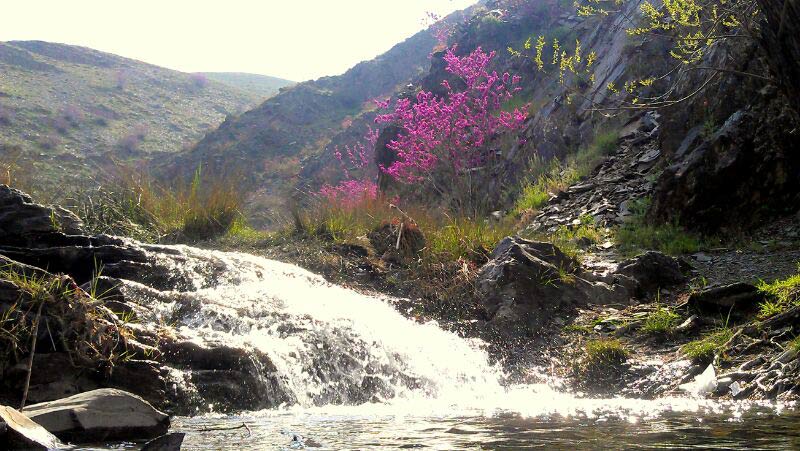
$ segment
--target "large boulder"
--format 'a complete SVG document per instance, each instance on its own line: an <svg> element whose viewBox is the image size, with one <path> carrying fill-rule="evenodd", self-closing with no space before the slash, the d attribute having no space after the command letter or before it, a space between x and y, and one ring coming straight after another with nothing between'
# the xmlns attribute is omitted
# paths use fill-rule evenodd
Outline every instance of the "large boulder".
<svg viewBox="0 0 800 451"><path fill-rule="evenodd" d="M61 449L65 447L57 438L40 425L31 420L16 409L6 406L0 406L0 449L7 450L40 450Z"/></svg>
<svg viewBox="0 0 800 451"><path fill-rule="evenodd" d="M145 400L133 394L118 389L98 389L55 401L32 405L22 410L25 415L61 439L76 443L100 442L114 440L135 440L158 437L166 433L170 423L167 415L157 410Z"/></svg>
<svg viewBox="0 0 800 451"><path fill-rule="evenodd" d="M507 333L513 334L534 335L557 314L573 314L576 307L591 303L602 304L626 301L629 297L628 289L612 280L601 281L591 274L582 271L578 262L550 243L535 242L516 237L507 237L498 244L489 261L480 270L477 278L478 294L491 322L501 327Z"/></svg>

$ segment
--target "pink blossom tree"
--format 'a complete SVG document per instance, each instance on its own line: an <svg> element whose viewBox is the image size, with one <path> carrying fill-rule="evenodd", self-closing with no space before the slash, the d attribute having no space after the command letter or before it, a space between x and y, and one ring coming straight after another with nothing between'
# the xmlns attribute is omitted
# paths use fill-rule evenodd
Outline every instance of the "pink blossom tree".
<svg viewBox="0 0 800 451"><path fill-rule="evenodd" d="M465 57L456 55L456 47L451 47L445 54L446 70L463 82L464 89L456 89L446 80L441 82L448 95L439 97L427 91L418 92L414 103L409 99L400 99L395 102L393 111L375 117L378 124L394 123L400 126L403 130L397 138L389 143L387 147L396 153L396 161L388 167L380 168L401 182L418 183L428 178L433 172L443 169L455 175L462 174L485 163L485 144L500 133L520 128L527 117L526 109L502 110L502 106L519 90L520 77L506 73L501 75L488 69L496 52L486 53L479 47ZM389 108L388 102L381 102L379 107Z"/></svg>
<svg viewBox="0 0 800 451"><path fill-rule="evenodd" d="M442 80L446 95L436 95L429 91L421 90L415 96L397 99L391 107L389 101L377 101L379 108L390 111L375 117L376 124L392 124L402 130L395 139L389 141L386 147L395 154L392 164L375 168L402 183L419 185L424 184L442 194L464 192L462 181L470 175L471 171L485 164L492 153L487 150L488 143L499 134L520 128L527 117L526 108L504 111L502 107L520 89L518 76L489 70L495 52L486 53L480 47L465 56L458 56L454 45L445 52L446 71L454 77L453 83ZM378 195L375 181L376 172L362 170L370 165L374 166L374 148L378 133L371 130L365 139L367 144L360 143L335 149L334 156L342 165L345 180L336 186L325 185L319 193L331 201L354 206L365 196L372 198ZM358 178L350 168L360 169Z"/></svg>

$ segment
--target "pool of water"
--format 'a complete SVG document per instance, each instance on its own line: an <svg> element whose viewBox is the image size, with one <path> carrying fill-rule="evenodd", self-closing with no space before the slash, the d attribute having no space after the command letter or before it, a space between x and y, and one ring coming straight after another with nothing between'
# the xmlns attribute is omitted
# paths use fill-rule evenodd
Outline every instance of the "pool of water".
<svg viewBox="0 0 800 451"><path fill-rule="evenodd" d="M567 416L552 414L531 417L518 413L432 415L392 414L381 407L374 413L366 406L360 414L358 408L324 409L303 412L277 411L231 416L209 416L175 419L174 430L187 433L183 448L188 450L341 449L424 449L437 450L460 449L667 449L677 448L714 449L800 449L800 412L768 405L756 406L718 406L697 406L697 410L663 411L655 415L634 416L620 411L592 415L580 414Z"/></svg>

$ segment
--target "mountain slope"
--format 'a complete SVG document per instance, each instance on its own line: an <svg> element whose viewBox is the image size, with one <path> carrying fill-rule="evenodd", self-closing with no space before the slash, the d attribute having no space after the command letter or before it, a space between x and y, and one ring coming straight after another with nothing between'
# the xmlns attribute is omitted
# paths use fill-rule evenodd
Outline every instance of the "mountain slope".
<svg viewBox="0 0 800 451"><path fill-rule="evenodd" d="M250 93L258 93L265 99L277 94L281 88L287 87L296 84L296 82L279 78L257 74L234 72L204 72L199 73L209 79L244 91Z"/></svg>
<svg viewBox="0 0 800 451"><path fill-rule="evenodd" d="M0 42L0 148L3 159L16 158L35 175L37 180L56 184L77 174L88 174L110 163L111 159L133 162L145 161L176 151L200 138L204 132L217 126L227 115L239 113L254 106L263 99L263 92L238 89L200 76L175 71L82 47L36 41Z"/></svg>

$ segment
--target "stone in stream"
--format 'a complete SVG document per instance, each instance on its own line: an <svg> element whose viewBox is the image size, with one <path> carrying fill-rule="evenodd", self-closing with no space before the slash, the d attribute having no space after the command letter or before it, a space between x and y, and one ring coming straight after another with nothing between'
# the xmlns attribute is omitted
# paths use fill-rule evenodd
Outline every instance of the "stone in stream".
<svg viewBox="0 0 800 451"><path fill-rule="evenodd" d="M6 450L42 450L63 448L63 446L56 437L40 425L30 419L15 409L7 406L0 406L0 448Z"/></svg>
<svg viewBox="0 0 800 451"><path fill-rule="evenodd" d="M61 439L76 443L98 442L114 440L133 440L157 437L166 433L170 425L169 417L156 409L142 398L127 392L115 389L98 389L55 401L37 404L26 407L23 411L25 415Z"/></svg>
<svg viewBox="0 0 800 451"><path fill-rule="evenodd" d="M185 437L185 433L170 433L149 441L143 446L142 451L180 451L183 441Z"/></svg>

